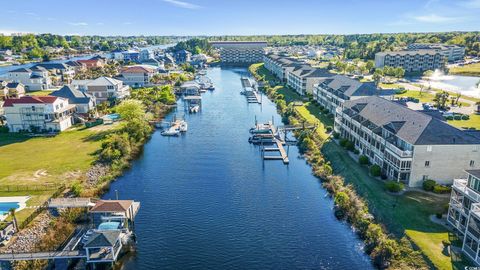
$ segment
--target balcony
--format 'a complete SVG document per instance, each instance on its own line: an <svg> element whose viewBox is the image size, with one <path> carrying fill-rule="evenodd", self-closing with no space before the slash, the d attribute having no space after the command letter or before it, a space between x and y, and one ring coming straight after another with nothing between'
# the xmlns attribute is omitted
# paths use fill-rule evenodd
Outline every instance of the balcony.
<svg viewBox="0 0 480 270"><path fill-rule="evenodd" d="M476 203L480 202L480 194L479 194L475 191L467 186L467 180L465 179L454 179L453 186L455 189L459 191L463 194L467 196L471 199ZM475 203L472 207L472 211L474 211L475 206L478 210L477 214L478 214L480 218L480 204L478 207Z"/></svg>
<svg viewBox="0 0 480 270"><path fill-rule="evenodd" d="M386 143L386 149L387 149L394 154L401 158L412 158L413 156L413 152L408 150L402 150L398 148L391 143Z"/></svg>

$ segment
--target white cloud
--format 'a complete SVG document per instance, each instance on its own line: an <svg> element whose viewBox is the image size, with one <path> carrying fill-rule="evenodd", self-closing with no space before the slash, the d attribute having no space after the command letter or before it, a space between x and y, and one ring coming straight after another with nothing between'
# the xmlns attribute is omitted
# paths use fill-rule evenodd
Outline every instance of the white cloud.
<svg viewBox="0 0 480 270"><path fill-rule="evenodd" d="M32 32L17 30L9 29L0 29L0 34L6 35L8 36L12 34L22 33L23 34L30 33L34 33Z"/></svg>
<svg viewBox="0 0 480 270"><path fill-rule="evenodd" d="M69 24L73 26L86 26L89 24L85 22L70 22Z"/></svg>
<svg viewBox="0 0 480 270"><path fill-rule="evenodd" d="M454 21L460 19L456 17L440 16L442 15L432 14L426 14L428 15L424 15L414 16L413 19L420 22L431 23L441 23Z"/></svg>
<svg viewBox="0 0 480 270"><path fill-rule="evenodd" d="M163 0L163 1L171 4L178 7L188 9L197 9L201 7L198 5L182 1L176 0Z"/></svg>
<svg viewBox="0 0 480 270"><path fill-rule="evenodd" d="M25 12L25 15L33 16L37 16L37 14L33 12Z"/></svg>

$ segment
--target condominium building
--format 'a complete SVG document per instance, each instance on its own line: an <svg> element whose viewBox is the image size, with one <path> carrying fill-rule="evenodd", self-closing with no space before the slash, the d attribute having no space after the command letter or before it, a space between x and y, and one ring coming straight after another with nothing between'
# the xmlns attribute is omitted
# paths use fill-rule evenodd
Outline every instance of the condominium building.
<svg viewBox="0 0 480 270"><path fill-rule="evenodd" d="M49 131L59 132L71 127L73 122L72 115L75 111L75 105L69 104L68 99L50 96L23 96L25 97L18 98L6 99L3 105L7 125L11 132L28 131L34 132Z"/></svg>
<svg viewBox="0 0 480 270"><path fill-rule="evenodd" d="M299 95L313 94L314 85L318 84L320 80L333 76L328 70L319 68L315 68L308 65L300 65L293 67L292 71L288 71L287 85L296 91Z"/></svg>
<svg viewBox="0 0 480 270"><path fill-rule="evenodd" d="M416 50L402 51L384 52L380 52L375 55L375 66L379 68L387 66L394 67L401 67L407 72L423 72L421 71L440 69L444 67L445 61L444 55L438 50L426 49L428 50Z"/></svg>
<svg viewBox="0 0 480 270"><path fill-rule="evenodd" d="M420 187L425 179L432 179L442 184L451 184L453 179L461 177L464 170L480 169L480 134L476 131L461 130L450 125L445 122L427 114L409 109L401 104L378 97L372 96L344 102L343 107L338 107L336 111L335 124L335 130L340 136L353 142L356 148L362 155L366 155L372 163L380 166L383 174L390 179L401 181L412 187Z"/></svg>
<svg viewBox="0 0 480 270"><path fill-rule="evenodd" d="M261 41L242 42L226 41L216 41L210 43L213 47L218 49L220 52L220 57L222 62L228 64L248 64L260 62L263 60L264 53L264 49L267 45L267 42Z"/></svg>
<svg viewBox="0 0 480 270"><path fill-rule="evenodd" d="M448 224L454 227L456 233L462 241L462 250L477 266L480 265L479 246L480 248L480 170L467 170L466 173L467 177L462 179L455 179L452 188L447 219Z"/></svg>
<svg viewBox="0 0 480 270"><path fill-rule="evenodd" d="M296 67L303 65L305 64L296 58L286 57L274 54L264 55L263 59L264 63L264 67L268 70L283 82L287 82L288 78L288 73L292 71Z"/></svg>
<svg viewBox="0 0 480 270"><path fill-rule="evenodd" d="M394 91L382 90L376 87L375 83L371 82L366 83L362 83L356 80L343 75L337 75L320 80L318 84L314 86L313 95L314 99L321 105L327 109L332 113L335 113L337 107L342 107L345 101L358 99L363 97L374 96L376 95L391 99L395 93Z"/></svg>
<svg viewBox="0 0 480 270"><path fill-rule="evenodd" d="M439 50L449 62L460 61L458 60L463 60L465 55L465 47L455 45L437 44L419 43L412 43L414 44L409 44L407 47L408 50L429 49Z"/></svg>

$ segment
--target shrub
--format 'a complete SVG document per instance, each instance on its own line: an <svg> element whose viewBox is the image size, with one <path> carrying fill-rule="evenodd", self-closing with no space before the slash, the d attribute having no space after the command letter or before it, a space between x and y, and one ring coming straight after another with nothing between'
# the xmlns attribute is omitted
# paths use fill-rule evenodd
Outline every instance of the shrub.
<svg viewBox="0 0 480 270"><path fill-rule="evenodd" d="M377 177L381 175L381 169L379 165L375 164L370 167L370 174L375 177Z"/></svg>
<svg viewBox="0 0 480 270"><path fill-rule="evenodd" d="M0 133L8 133L9 131L9 130L8 126L0 126Z"/></svg>
<svg viewBox="0 0 480 270"><path fill-rule="evenodd" d="M74 182L76 183L73 183L70 189L73 194L77 197L79 197L81 194L83 190L83 188L79 182Z"/></svg>
<svg viewBox="0 0 480 270"><path fill-rule="evenodd" d="M331 126L327 126L326 128L326 132L329 133L333 131L333 128Z"/></svg>
<svg viewBox="0 0 480 270"><path fill-rule="evenodd" d="M441 219L443 215L442 213L436 213L436 218Z"/></svg>
<svg viewBox="0 0 480 270"><path fill-rule="evenodd" d="M446 120L454 120L454 117L452 116L448 116L447 115Z"/></svg>
<svg viewBox="0 0 480 270"><path fill-rule="evenodd" d="M340 137L340 134L336 132L334 132L333 135L334 138L337 139Z"/></svg>
<svg viewBox="0 0 480 270"><path fill-rule="evenodd" d="M439 186L438 184L433 187L433 192L438 194L442 194L449 193L451 192L451 188L446 186L440 185Z"/></svg>
<svg viewBox="0 0 480 270"><path fill-rule="evenodd" d="M433 191L433 190L435 186L436 185L437 185L435 181L433 180L428 179L424 181L422 185L423 189L427 191Z"/></svg>
<svg viewBox="0 0 480 270"><path fill-rule="evenodd" d="M395 181L388 181L385 183L385 187L388 191L396 193L402 191L404 187L403 183Z"/></svg>
<svg viewBox="0 0 480 270"><path fill-rule="evenodd" d="M462 119L462 115L454 115L454 120L461 120Z"/></svg>
<svg viewBox="0 0 480 270"><path fill-rule="evenodd" d="M334 116L334 114L330 113L328 113L327 117L329 118L333 118Z"/></svg>
<svg viewBox="0 0 480 270"><path fill-rule="evenodd" d="M363 165L367 165L369 162L369 158L367 156L363 155L362 154L359 158L359 164Z"/></svg>
<svg viewBox="0 0 480 270"><path fill-rule="evenodd" d="M408 91L405 89L399 89L394 92L397 94L397 95L406 93Z"/></svg>
<svg viewBox="0 0 480 270"><path fill-rule="evenodd" d="M464 120L469 120L470 119L469 115L462 115L461 119Z"/></svg>
<svg viewBox="0 0 480 270"><path fill-rule="evenodd" d="M324 110L325 107L323 105L319 105L318 107L320 111Z"/></svg>
<svg viewBox="0 0 480 270"><path fill-rule="evenodd" d="M361 152L358 151L360 150L354 149L353 153L357 155Z"/></svg>
<svg viewBox="0 0 480 270"><path fill-rule="evenodd" d="M345 146L345 148L349 151L353 151L355 150L355 146L353 142L349 141L348 141Z"/></svg>
<svg viewBox="0 0 480 270"><path fill-rule="evenodd" d="M346 147L346 146L348 142L348 140L344 138L340 140L339 145L342 147Z"/></svg>

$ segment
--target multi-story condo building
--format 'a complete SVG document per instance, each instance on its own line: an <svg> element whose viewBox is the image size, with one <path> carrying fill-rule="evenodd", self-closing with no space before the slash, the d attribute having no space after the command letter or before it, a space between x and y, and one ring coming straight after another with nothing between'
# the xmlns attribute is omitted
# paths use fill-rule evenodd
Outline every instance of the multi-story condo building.
<svg viewBox="0 0 480 270"><path fill-rule="evenodd" d="M331 77L320 80L318 84L314 86L313 95L314 99L321 105L328 109L331 113L335 113L337 107L342 107L345 101L358 99L363 97L374 96L382 96L385 98L390 98L396 93L393 91L378 89L374 82L362 83L357 80L341 75L336 75Z"/></svg>
<svg viewBox="0 0 480 270"><path fill-rule="evenodd" d="M375 55L375 66L379 68L387 66L394 67L401 67L407 72L423 72L421 71L440 69L444 67L445 61L444 55L438 50L431 50L425 50L398 51L388 52L380 52Z"/></svg>
<svg viewBox="0 0 480 270"><path fill-rule="evenodd" d="M462 241L462 250L477 266L480 265L480 211L480 170L467 170L467 179L455 179L452 188L447 219L447 222L452 226L459 237Z"/></svg>
<svg viewBox="0 0 480 270"><path fill-rule="evenodd" d="M270 55L265 55L263 59L264 63L264 67L268 70L283 82L287 82L288 78L288 73L292 71L296 67L304 65L304 63L297 59L293 58L280 56L275 54L268 54Z"/></svg>
<svg viewBox="0 0 480 270"><path fill-rule="evenodd" d="M118 99L124 99L130 95L130 86L126 85L121 81L113 78L105 77L100 77L93 80L73 80L72 85L81 91L86 92L91 95L95 97L97 103L100 103L108 101L112 101Z"/></svg>
<svg viewBox="0 0 480 270"><path fill-rule="evenodd" d="M315 68L308 65L298 65L300 66L295 66L292 70L288 72L287 84L292 88L299 94L302 95L309 94L313 94L314 85L318 84L320 80L333 76L329 71L325 69Z"/></svg>
<svg viewBox="0 0 480 270"><path fill-rule="evenodd" d="M140 65L133 66L129 66L122 69L121 74L118 78L124 82L124 84L134 87L142 87L151 85L151 79L156 73L157 75L157 70L148 66Z"/></svg>
<svg viewBox="0 0 480 270"><path fill-rule="evenodd" d="M25 90L28 91L44 90L48 89L52 87L51 80L49 75L49 71L43 67L39 66L35 66L30 68L21 68L9 71L7 76L9 80L14 82L21 83L25 86Z"/></svg>
<svg viewBox="0 0 480 270"><path fill-rule="evenodd" d="M404 182L410 187L420 187L425 179L432 179L442 184L451 184L453 179L463 176L463 171L480 168L480 137L479 132L462 130L452 126L437 118L418 111L412 110L396 102L391 101L375 96L346 101L342 107L337 107L335 121L335 130L340 136L353 142L356 148L362 155L366 155L372 163L380 166L384 175L391 179Z"/></svg>
<svg viewBox="0 0 480 270"><path fill-rule="evenodd" d="M69 104L68 100L63 98L50 96L25 96L20 98L6 99L3 105L5 116L10 132L29 131L33 132L50 131L59 132L71 127L73 121L72 116L75 110L75 105Z"/></svg>
<svg viewBox="0 0 480 270"><path fill-rule="evenodd" d="M449 62L460 61L458 60L463 60L465 55L465 47L455 45L437 44L419 43L412 43L414 44L409 44L407 47L408 50L429 49L439 50Z"/></svg>
<svg viewBox="0 0 480 270"><path fill-rule="evenodd" d="M264 49L267 45L267 42L261 41L257 41L245 42L241 41L237 42L231 41L217 41L215 42L211 42L211 45L215 48L219 49L220 53L220 57L222 62L228 64L249 64L263 61Z"/></svg>

